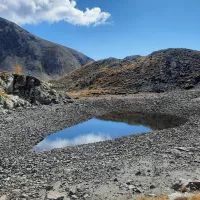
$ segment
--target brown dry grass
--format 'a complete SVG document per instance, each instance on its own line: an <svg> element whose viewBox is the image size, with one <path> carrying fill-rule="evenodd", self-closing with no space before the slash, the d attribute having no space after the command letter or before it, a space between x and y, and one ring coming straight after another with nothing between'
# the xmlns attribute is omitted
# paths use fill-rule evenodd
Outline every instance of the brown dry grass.
<svg viewBox="0 0 200 200"><path fill-rule="evenodd" d="M175 200L188 200L190 198L186 197L179 197L175 198Z"/></svg>
<svg viewBox="0 0 200 200"><path fill-rule="evenodd" d="M195 194L192 196L191 197L189 200L200 200L200 192L199 194Z"/></svg>
<svg viewBox="0 0 200 200"><path fill-rule="evenodd" d="M168 196L166 195L160 195L162 196L154 197L141 197L135 199L137 200L168 200Z"/></svg>
<svg viewBox="0 0 200 200"><path fill-rule="evenodd" d="M4 96L5 94L3 91L2 92L0 88L0 96Z"/></svg>
<svg viewBox="0 0 200 200"><path fill-rule="evenodd" d="M14 74L18 75L22 75L22 67L18 64L17 63L14 67Z"/></svg>
<svg viewBox="0 0 200 200"><path fill-rule="evenodd" d="M200 200L200 193L198 194L193 194L192 196L188 197L183 197L185 196L181 197L178 197L173 200Z"/></svg>
<svg viewBox="0 0 200 200"><path fill-rule="evenodd" d="M7 76L11 74L10 72L2 71L0 71L0 76L3 77Z"/></svg>
<svg viewBox="0 0 200 200"><path fill-rule="evenodd" d="M141 197L135 199L137 200L168 200L168 196L166 195L160 195L162 196L154 197ZM196 194L194 194L188 197L182 196L181 198L181 196L174 199L175 200L200 200L200 193Z"/></svg>
<svg viewBox="0 0 200 200"><path fill-rule="evenodd" d="M78 96L78 98L85 97L91 97L98 96L105 92L106 92L106 90L100 89L84 89L86 90L79 91L67 92L66 94L71 97L73 98L77 98Z"/></svg>

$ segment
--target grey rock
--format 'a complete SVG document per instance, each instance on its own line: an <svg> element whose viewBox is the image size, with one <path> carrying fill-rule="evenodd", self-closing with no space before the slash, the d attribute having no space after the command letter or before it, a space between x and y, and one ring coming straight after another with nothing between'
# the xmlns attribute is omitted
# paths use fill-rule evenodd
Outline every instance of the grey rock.
<svg viewBox="0 0 200 200"><path fill-rule="evenodd" d="M5 103L5 109L13 109L15 105L15 104L16 103L11 100L6 100Z"/></svg>
<svg viewBox="0 0 200 200"><path fill-rule="evenodd" d="M131 180L127 180L126 184L129 185L131 185L133 181Z"/></svg>
<svg viewBox="0 0 200 200"><path fill-rule="evenodd" d="M155 189L157 187L154 185L150 185L150 189Z"/></svg>
<svg viewBox="0 0 200 200"><path fill-rule="evenodd" d="M134 175L139 176L142 174L141 171L137 171L139 172L135 172L137 173Z"/></svg>
<svg viewBox="0 0 200 200"><path fill-rule="evenodd" d="M8 200L7 196L5 195L4 195L0 197L0 200Z"/></svg>
<svg viewBox="0 0 200 200"><path fill-rule="evenodd" d="M71 187L69 191L69 196L71 196L75 194L76 194L76 188L75 187Z"/></svg>
<svg viewBox="0 0 200 200"><path fill-rule="evenodd" d="M47 200L64 200L65 196L62 194L58 192L54 191L49 191L51 192L48 192L47 196Z"/></svg>
<svg viewBox="0 0 200 200"><path fill-rule="evenodd" d="M73 100L71 99L66 95L62 96L62 99L57 93L55 90L51 89L51 85L40 80L34 77L21 75L12 75L4 76L6 75L0 73L0 82L1 80L0 88L6 95L4 96L0 96L0 103L1 107L10 110L14 108L21 107L26 107L31 106L31 104L39 105L44 104L48 105L51 104L68 103L68 101L72 101L69 103L73 103ZM6 83L11 81L11 77L13 77L12 82L13 80L13 84L8 84ZM12 94L11 91L12 91L14 92ZM6 92L10 93L6 94Z"/></svg>
<svg viewBox="0 0 200 200"><path fill-rule="evenodd" d="M85 198L83 199L86 199L90 196L87 194L86 193L83 197Z"/></svg>
<svg viewBox="0 0 200 200"><path fill-rule="evenodd" d="M77 199L79 198L75 195L72 195L71 198L73 199Z"/></svg>

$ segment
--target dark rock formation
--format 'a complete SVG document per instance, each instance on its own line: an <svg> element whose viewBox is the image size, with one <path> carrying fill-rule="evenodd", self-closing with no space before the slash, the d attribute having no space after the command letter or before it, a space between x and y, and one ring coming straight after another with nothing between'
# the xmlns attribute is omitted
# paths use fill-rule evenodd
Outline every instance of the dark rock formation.
<svg viewBox="0 0 200 200"><path fill-rule="evenodd" d="M56 104L60 102L68 103L69 99L71 103L72 102L71 98L66 95L58 95L56 91L53 89L51 89L51 85L36 78L31 76L18 75L0 72L0 109L4 108L9 109L15 108L18 107L27 107L32 105L45 104L45 105L52 104Z"/></svg>
<svg viewBox="0 0 200 200"><path fill-rule="evenodd" d="M36 76L44 80L58 77L62 76L71 71L87 63L93 61L90 58L72 49L56 44L47 41L39 38L28 32L15 24L4 19L0 18L0 70L8 71L13 72L13 67L17 62L21 65L23 70L23 74L28 74L32 76Z"/></svg>

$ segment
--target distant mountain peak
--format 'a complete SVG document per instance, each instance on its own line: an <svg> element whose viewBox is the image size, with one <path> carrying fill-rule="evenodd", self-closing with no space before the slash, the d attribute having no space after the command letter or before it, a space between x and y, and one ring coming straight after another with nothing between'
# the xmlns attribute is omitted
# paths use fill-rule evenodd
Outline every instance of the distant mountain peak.
<svg viewBox="0 0 200 200"><path fill-rule="evenodd" d="M0 70L13 71L13 67L17 62L21 65L23 73L38 77L42 79L50 79L60 77L73 70L94 60L77 51L73 49L65 47L61 45L50 42L40 38L30 33L14 23L0 17Z"/></svg>
<svg viewBox="0 0 200 200"><path fill-rule="evenodd" d="M131 55L133 56L128 56L123 59L129 61L134 61L141 57L140 55Z"/></svg>

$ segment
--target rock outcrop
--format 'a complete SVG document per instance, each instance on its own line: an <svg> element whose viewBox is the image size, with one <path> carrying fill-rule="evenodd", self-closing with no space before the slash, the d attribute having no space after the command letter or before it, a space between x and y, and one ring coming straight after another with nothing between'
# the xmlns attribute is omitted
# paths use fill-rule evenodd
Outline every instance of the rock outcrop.
<svg viewBox="0 0 200 200"><path fill-rule="evenodd" d="M56 104L60 102L61 101L66 103L69 101L70 97L63 95L58 95L56 91L53 89L51 89L51 85L34 77L21 75L11 74L7 72L0 72L0 108L8 109L9 110L18 107L27 107L32 105L45 104L45 105L50 104Z"/></svg>

